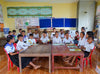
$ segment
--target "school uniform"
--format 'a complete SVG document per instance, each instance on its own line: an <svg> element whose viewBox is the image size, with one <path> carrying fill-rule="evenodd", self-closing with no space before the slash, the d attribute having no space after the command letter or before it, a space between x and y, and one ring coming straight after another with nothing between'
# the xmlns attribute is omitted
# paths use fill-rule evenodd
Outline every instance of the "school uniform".
<svg viewBox="0 0 100 74"><path fill-rule="evenodd" d="M12 42L12 44L7 43L4 48L5 48L5 50L9 56L11 60L13 63L14 64L18 67L19 67L19 55L18 54L14 55L10 55L9 53L14 53L15 52L15 48ZM22 69L26 67L29 63L31 60L32 62L32 58L23 58L22 56L21 61L22 65Z"/></svg>
<svg viewBox="0 0 100 74"><path fill-rule="evenodd" d="M51 39L54 37L55 33L56 32L52 32L51 35Z"/></svg>
<svg viewBox="0 0 100 74"><path fill-rule="evenodd" d="M85 38L83 36L83 40L82 38L79 38L79 41L78 46L84 46L86 42L87 42Z"/></svg>
<svg viewBox="0 0 100 74"><path fill-rule="evenodd" d="M65 44L69 43L73 43L72 44L74 43L72 39L69 37L68 39L66 38L63 39L63 43L67 43Z"/></svg>
<svg viewBox="0 0 100 74"><path fill-rule="evenodd" d="M46 32L47 36L45 37L48 37L48 32L47 34ZM40 36L43 37L43 34Z"/></svg>
<svg viewBox="0 0 100 74"><path fill-rule="evenodd" d="M28 39L27 42L28 45L30 46L34 44L36 44L36 40L34 39Z"/></svg>
<svg viewBox="0 0 100 74"><path fill-rule="evenodd" d="M62 40L61 37L56 38L55 36L53 39L53 44L62 44Z"/></svg>
<svg viewBox="0 0 100 74"><path fill-rule="evenodd" d="M93 42L90 44L87 42L84 47L87 49L83 51L85 56L83 57L88 57L90 53L91 49L92 51L94 47L94 43Z"/></svg>
<svg viewBox="0 0 100 74"><path fill-rule="evenodd" d="M29 38L29 35L33 33L27 33L27 37Z"/></svg>
<svg viewBox="0 0 100 74"><path fill-rule="evenodd" d="M20 49L26 50L28 48L28 44L27 44L22 41L18 41L17 46L17 50L22 50Z"/></svg>
<svg viewBox="0 0 100 74"><path fill-rule="evenodd" d="M48 37L44 37L46 38L42 37L39 39L43 42L41 43L48 43L46 42L50 41Z"/></svg>
<svg viewBox="0 0 100 74"><path fill-rule="evenodd" d="M64 38L64 32L63 34L59 33L59 37Z"/></svg>
<svg viewBox="0 0 100 74"><path fill-rule="evenodd" d="M28 37L26 35L23 37L23 41L26 43L28 39Z"/></svg>
<svg viewBox="0 0 100 74"><path fill-rule="evenodd" d="M39 38L39 34L37 33L36 35L34 32L33 37L35 38Z"/></svg>

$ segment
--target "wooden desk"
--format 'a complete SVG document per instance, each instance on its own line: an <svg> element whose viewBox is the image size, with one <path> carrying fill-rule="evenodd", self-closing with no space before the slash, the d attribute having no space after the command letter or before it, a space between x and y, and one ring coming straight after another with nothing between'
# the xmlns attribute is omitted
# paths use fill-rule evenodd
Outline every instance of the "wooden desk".
<svg viewBox="0 0 100 74"><path fill-rule="evenodd" d="M22 72L21 59L21 57L49 57L49 71L51 74L51 45L47 44L49 45L34 45L33 47L29 48L28 49L24 51L19 53L19 62L20 72Z"/></svg>
<svg viewBox="0 0 100 74"><path fill-rule="evenodd" d="M84 53L81 51L70 51L68 47L64 45L52 45L52 72L54 72L54 69L80 69L81 73L83 70L83 63ZM80 60L80 67L54 67L54 57L57 56L80 56L81 57Z"/></svg>

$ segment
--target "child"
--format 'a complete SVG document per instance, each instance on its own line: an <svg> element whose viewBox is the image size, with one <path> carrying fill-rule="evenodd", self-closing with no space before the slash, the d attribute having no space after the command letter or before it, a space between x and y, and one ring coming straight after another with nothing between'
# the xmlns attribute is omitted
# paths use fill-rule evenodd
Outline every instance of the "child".
<svg viewBox="0 0 100 74"><path fill-rule="evenodd" d="M81 32L84 32L85 34L85 27L81 27Z"/></svg>
<svg viewBox="0 0 100 74"><path fill-rule="evenodd" d="M7 38L8 37L13 34L12 33L11 31L10 31L9 30Z"/></svg>
<svg viewBox="0 0 100 74"><path fill-rule="evenodd" d="M84 37L85 35L85 33L83 32L81 32L80 35L78 46L79 47L84 46L85 45L85 41L86 41Z"/></svg>
<svg viewBox="0 0 100 74"><path fill-rule="evenodd" d="M17 40L16 31L16 30L11 31L13 32L12 36L15 38L15 42Z"/></svg>
<svg viewBox="0 0 100 74"><path fill-rule="evenodd" d="M23 35L23 40L26 44L28 38L25 34L25 30L22 30L21 34Z"/></svg>
<svg viewBox="0 0 100 74"><path fill-rule="evenodd" d="M17 35L17 37L20 33L21 35L22 29L20 27L19 32Z"/></svg>
<svg viewBox="0 0 100 74"><path fill-rule="evenodd" d="M75 33L76 35L74 39L74 44L78 44L79 36L79 32L77 30Z"/></svg>
<svg viewBox="0 0 100 74"><path fill-rule="evenodd" d="M43 36L39 39L42 40L40 42L44 44L46 44L50 41L48 37L47 38L47 33L45 32L43 32Z"/></svg>
<svg viewBox="0 0 100 74"><path fill-rule="evenodd" d="M31 28L30 30L29 28L27 35L28 39L29 37L29 36L32 32Z"/></svg>
<svg viewBox="0 0 100 74"><path fill-rule="evenodd" d="M54 36L56 31L56 28L53 28L53 32L51 34L51 40Z"/></svg>
<svg viewBox="0 0 100 74"><path fill-rule="evenodd" d="M23 35L19 34L21 35L18 35L18 36L17 49L19 51L25 50L29 47L28 46L27 44L23 42Z"/></svg>
<svg viewBox="0 0 100 74"><path fill-rule="evenodd" d="M19 54L18 56L19 52L14 50L16 49L15 48L13 44L15 41L14 42L14 38L11 34L7 39L7 43L4 48L5 48L5 50L9 56L11 60L13 63L14 64L18 67L19 67ZM37 69L41 67L39 66L38 66L32 63L32 58L21 58L22 68L22 69L24 68L29 64L33 67L35 68L33 69Z"/></svg>
<svg viewBox="0 0 100 74"><path fill-rule="evenodd" d="M36 44L36 40L34 39L33 38L33 34L30 34L29 37L28 41L27 39L27 43L29 46L33 46L31 45Z"/></svg>
<svg viewBox="0 0 100 74"><path fill-rule="evenodd" d="M72 39L69 37L69 33L66 33L65 36L67 36L63 39L63 43L68 44L73 44L74 43Z"/></svg>
<svg viewBox="0 0 100 74"><path fill-rule="evenodd" d="M58 32L57 30L55 33L55 37L53 39L53 44L62 44L62 39L59 37Z"/></svg>
<svg viewBox="0 0 100 74"><path fill-rule="evenodd" d="M48 36L47 29L44 29L43 34L45 31L47 38ZM43 35L42 33L41 38Z"/></svg>
<svg viewBox="0 0 100 74"><path fill-rule="evenodd" d="M60 29L59 37L64 38L64 33L63 29Z"/></svg>
<svg viewBox="0 0 100 74"><path fill-rule="evenodd" d="M34 38L36 39L40 38L39 37L38 29L35 29L35 33L33 35Z"/></svg>
<svg viewBox="0 0 100 74"><path fill-rule="evenodd" d="M93 36L89 36L86 44L84 45L86 46L81 46L81 50L82 49L84 53L84 57L88 57L90 53L94 47L94 42L93 44L94 37Z"/></svg>

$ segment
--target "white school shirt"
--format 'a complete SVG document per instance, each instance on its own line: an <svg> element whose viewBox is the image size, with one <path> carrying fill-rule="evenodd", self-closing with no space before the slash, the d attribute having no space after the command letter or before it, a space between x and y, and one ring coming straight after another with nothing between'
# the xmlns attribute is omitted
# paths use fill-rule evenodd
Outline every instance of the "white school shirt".
<svg viewBox="0 0 100 74"><path fill-rule="evenodd" d="M33 33L27 33L27 37L29 38L29 35Z"/></svg>
<svg viewBox="0 0 100 74"><path fill-rule="evenodd" d="M48 32L47 34L46 32L47 36L45 37L48 37ZM43 34L40 36L43 37Z"/></svg>
<svg viewBox="0 0 100 74"><path fill-rule="evenodd" d="M47 37L43 38L45 37L41 37L40 39L43 43L47 43L49 40L49 38Z"/></svg>
<svg viewBox="0 0 100 74"><path fill-rule="evenodd" d="M88 42L87 42L84 47L87 49L84 51L90 52L91 49L92 51L94 47L94 43L89 44Z"/></svg>
<svg viewBox="0 0 100 74"><path fill-rule="evenodd" d="M28 39L29 38L25 35L23 38L23 41L27 41Z"/></svg>
<svg viewBox="0 0 100 74"><path fill-rule="evenodd" d="M52 32L51 34L51 38L53 38L55 33L56 32Z"/></svg>
<svg viewBox="0 0 100 74"><path fill-rule="evenodd" d="M39 38L39 34L37 33L36 35L34 32L33 37L35 38Z"/></svg>
<svg viewBox="0 0 100 74"><path fill-rule="evenodd" d="M72 43L73 44L74 43L72 39L69 37L68 39L64 38L63 41L63 43Z"/></svg>
<svg viewBox="0 0 100 74"><path fill-rule="evenodd" d="M56 38L55 36L53 39L53 44L62 44L62 40L61 37Z"/></svg>
<svg viewBox="0 0 100 74"><path fill-rule="evenodd" d="M36 40L34 39L28 39L27 42L28 45L30 46L34 44L36 44Z"/></svg>
<svg viewBox="0 0 100 74"><path fill-rule="evenodd" d="M59 37L64 38L64 32L63 34L59 33Z"/></svg>
<svg viewBox="0 0 100 74"><path fill-rule="evenodd" d="M85 42L87 42L85 38L83 36L83 39L79 38L79 41L78 46L84 46L85 44Z"/></svg>
<svg viewBox="0 0 100 74"><path fill-rule="evenodd" d="M9 54L11 51L12 53L15 52L15 48L12 42L12 44L7 43L5 46L5 51Z"/></svg>
<svg viewBox="0 0 100 74"><path fill-rule="evenodd" d="M17 50L22 50L20 49L26 50L28 47L28 45L22 41L18 41L17 46Z"/></svg>

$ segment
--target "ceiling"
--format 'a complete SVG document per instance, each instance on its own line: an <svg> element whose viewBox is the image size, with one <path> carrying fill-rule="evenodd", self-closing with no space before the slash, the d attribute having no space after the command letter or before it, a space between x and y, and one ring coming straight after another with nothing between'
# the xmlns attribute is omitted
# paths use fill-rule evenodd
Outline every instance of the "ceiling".
<svg viewBox="0 0 100 74"><path fill-rule="evenodd" d="M56 3L71 3L79 1L77 0L6 0L4 1L13 2L43 2Z"/></svg>

